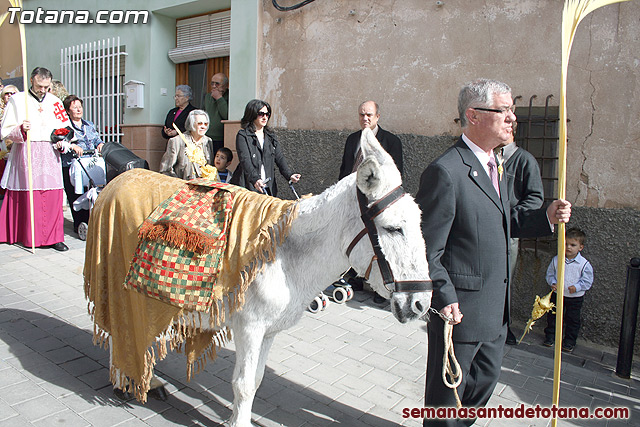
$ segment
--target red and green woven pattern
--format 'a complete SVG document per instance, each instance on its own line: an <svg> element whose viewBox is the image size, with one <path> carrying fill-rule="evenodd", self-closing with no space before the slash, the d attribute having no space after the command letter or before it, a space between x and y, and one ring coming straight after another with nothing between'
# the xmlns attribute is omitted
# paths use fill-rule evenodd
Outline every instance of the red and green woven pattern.
<svg viewBox="0 0 640 427"><path fill-rule="evenodd" d="M208 311L213 303L213 290L216 285L221 266L221 259L225 252L228 226L230 221L234 194L240 187L203 180L195 180L190 182L158 206L140 227L139 234L140 239L125 282L125 286L168 303L190 310Z"/></svg>

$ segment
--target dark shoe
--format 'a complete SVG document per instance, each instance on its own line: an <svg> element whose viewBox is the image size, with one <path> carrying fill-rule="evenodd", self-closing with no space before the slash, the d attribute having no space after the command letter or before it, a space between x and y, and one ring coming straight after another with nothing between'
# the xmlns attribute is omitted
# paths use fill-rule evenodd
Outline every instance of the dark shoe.
<svg viewBox="0 0 640 427"><path fill-rule="evenodd" d="M508 345L513 346L517 345L517 341L516 341L515 337L511 336L507 336L506 341L505 339L505 344Z"/></svg>
<svg viewBox="0 0 640 427"><path fill-rule="evenodd" d="M378 304L382 304L388 301L387 300L387 299L377 294L375 294L373 300L374 303Z"/></svg>
<svg viewBox="0 0 640 427"><path fill-rule="evenodd" d="M562 351L569 353L572 353L575 347L575 345L567 344L563 344L562 347Z"/></svg>
<svg viewBox="0 0 640 427"><path fill-rule="evenodd" d="M62 252L67 251L69 250L68 246L64 243L63 242L59 242L55 244L50 246L50 248L54 249L54 250Z"/></svg>
<svg viewBox="0 0 640 427"><path fill-rule="evenodd" d="M555 342L553 338L546 338L543 343L544 346L549 347L553 347Z"/></svg>

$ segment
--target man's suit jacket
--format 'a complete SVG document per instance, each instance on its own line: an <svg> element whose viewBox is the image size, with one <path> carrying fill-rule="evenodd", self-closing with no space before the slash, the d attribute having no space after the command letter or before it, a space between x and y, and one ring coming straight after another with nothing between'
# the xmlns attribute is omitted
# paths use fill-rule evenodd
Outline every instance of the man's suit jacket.
<svg viewBox="0 0 640 427"><path fill-rule="evenodd" d="M280 148L280 146L274 134L268 131L264 131L264 143L261 149L256 133L245 129L241 129L236 136L236 150L238 155L239 163L237 168L234 172L230 183L241 186L253 191L257 191L254 186L255 182L261 177L261 166L264 165L266 178L271 178L267 185L272 196L277 196L277 185L275 177L275 169L277 165L280 172L285 179L288 181L293 173L290 169Z"/></svg>
<svg viewBox="0 0 640 427"><path fill-rule="evenodd" d="M540 208L543 204L544 200L544 192L538 163L535 157L526 150L512 143L503 148L503 164L507 179L507 184L511 209L523 210Z"/></svg>
<svg viewBox="0 0 640 427"><path fill-rule="evenodd" d="M453 329L454 340L466 342L491 341L497 338L505 322L509 322L510 299L509 276L509 238L513 227L514 237L526 237L552 233L544 209L524 211L511 215L505 174L499 181L500 194L504 197L499 197L482 165L461 137L457 143L427 167L422 176L416 200L422 209L422 230L427 249L427 257L434 288L432 306L438 310L457 301L463 316L462 322ZM442 323L438 320L430 322L435 327L441 327Z"/></svg>
<svg viewBox="0 0 640 427"><path fill-rule="evenodd" d="M403 167L402 144L399 138L395 135L385 130L378 126L378 131L376 137L381 144L382 147L390 154L401 174L403 173ZM346 142L339 174L339 180L352 173L356 153L359 146L362 130L361 130L349 135Z"/></svg>

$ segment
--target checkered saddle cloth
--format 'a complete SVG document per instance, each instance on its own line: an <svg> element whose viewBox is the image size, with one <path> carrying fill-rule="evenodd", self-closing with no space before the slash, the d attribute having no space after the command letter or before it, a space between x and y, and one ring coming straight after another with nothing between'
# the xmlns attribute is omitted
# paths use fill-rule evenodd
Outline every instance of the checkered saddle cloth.
<svg viewBox="0 0 640 427"><path fill-rule="evenodd" d="M189 182L157 207L140 227L138 232L139 242L125 281L125 288L136 290L148 296L188 310L209 311L214 301L214 288L225 285L217 283L227 242L227 233L231 219L234 196L238 191L246 191L238 186L202 179L196 179Z"/></svg>

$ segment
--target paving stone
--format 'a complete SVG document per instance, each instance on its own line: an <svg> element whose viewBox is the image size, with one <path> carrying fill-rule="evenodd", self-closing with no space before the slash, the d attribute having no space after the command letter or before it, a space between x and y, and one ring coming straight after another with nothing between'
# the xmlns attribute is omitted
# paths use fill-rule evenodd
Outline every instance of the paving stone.
<svg viewBox="0 0 640 427"><path fill-rule="evenodd" d="M306 375L310 377L330 384L334 383L346 375L346 373L336 369L327 369L327 366L316 365L315 367L305 372Z"/></svg>
<svg viewBox="0 0 640 427"><path fill-rule="evenodd" d="M301 390L303 394L322 404L327 405L336 400L338 400L347 392L334 384L330 384L322 381L317 381L309 386Z"/></svg>
<svg viewBox="0 0 640 427"><path fill-rule="evenodd" d="M6 388L13 387L17 387L19 383L27 382L28 378L19 371L13 368L3 369L0 373L0 397L9 392Z"/></svg>
<svg viewBox="0 0 640 427"><path fill-rule="evenodd" d="M506 370L502 369L500 375L499 380L500 382L518 387L523 387L529 378L528 376L519 373Z"/></svg>
<svg viewBox="0 0 640 427"><path fill-rule="evenodd" d="M82 417L88 421L93 427L111 427L134 419L133 415L132 415L126 411L111 407L100 406L81 414Z"/></svg>
<svg viewBox="0 0 640 427"><path fill-rule="evenodd" d="M399 362L396 361L386 356L381 355L372 353L363 360L363 362L375 368L387 371Z"/></svg>
<svg viewBox="0 0 640 427"><path fill-rule="evenodd" d="M77 377L81 376L85 374L99 370L104 369L101 365L89 358L85 356L66 362L59 365L68 372Z"/></svg>
<svg viewBox="0 0 640 427"><path fill-rule="evenodd" d="M12 408L11 407L11 406L4 401L2 391L0 391L0 422L19 416L19 413Z"/></svg>
<svg viewBox="0 0 640 427"><path fill-rule="evenodd" d="M33 421L41 419L46 416L65 410L65 406L56 399L48 394L44 394L11 406L15 410L23 417L30 421Z"/></svg>
<svg viewBox="0 0 640 427"><path fill-rule="evenodd" d="M296 427L302 426L307 424L306 420L296 415L284 410L280 408L277 408L270 412L266 415L255 419L255 420L260 426L269 427L285 426Z"/></svg>
<svg viewBox="0 0 640 427"><path fill-rule="evenodd" d="M48 427L54 425L63 425L66 427L80 427L91 426L91 424L86 420L72 411L67 409L55 414L46 417L40 420L33 422L33 425L36 426Z"/></svg>
<svg viewBox="0 0 640 427"><path fill-rule="evenodd" d="M361 396L368 391L375 387L375 384L367 380L366 376L361 378L359 378L349 375L347 375L342 378L334 383L333 386L340 389L345 391L352 395L357 396Z"/></svg>
<svg viewBox="0 0 640 427"><path fill-rule="evenodd" d="M397 393L389 390L387 390L382 387L374 387L362 395L362 398L378 406L390 408L396 405L403 397Z"/></svg>

